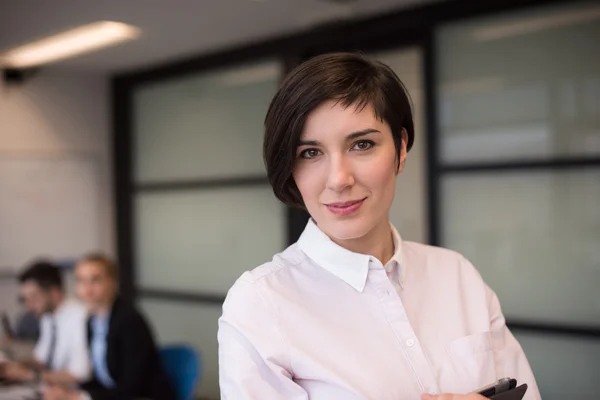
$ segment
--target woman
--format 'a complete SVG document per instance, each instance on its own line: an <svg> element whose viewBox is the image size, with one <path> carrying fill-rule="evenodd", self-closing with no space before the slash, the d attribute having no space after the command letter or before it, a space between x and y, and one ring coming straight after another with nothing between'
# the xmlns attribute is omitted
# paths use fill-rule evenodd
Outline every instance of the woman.
<svg viewBox="0 0 600 400"><path fill-rule="evenodd" d="M482 399L480 395L465 395L500 378L513 377L530 386L525 399L539 399L538 388L523 351L506 326L497 297L467 260L454 251L403 241L387 217L395 194L396 176L401 173L415 136L409 98L400 80L389 67L356 54L342 53L319 56L299 66L287 77L271 103L265 122L264 156L269 179L276 196L287 205L305 208L311 217L298 242L254 270L243 274L229 291L219 323L219 356L222 399L309 399L313 400L360 399L392 400L425 398L448 399Z"/></svg>
<svg viewBox="0 0 600 400"><path fill-rule="evenodd" d="M91 316L88 322L88 339L93 370L93 379L81 385L80 390L69 390L56 386L47 390L44 398L48 400L115 399L138 399L175 400L176 396L162 367L157 348L150 329L144 318L136 309L119 298L117 292L118 283L116 266L112 261L101 255L91 255L81 260L75 268L76 290L78 295L88 308Z"/></svg>

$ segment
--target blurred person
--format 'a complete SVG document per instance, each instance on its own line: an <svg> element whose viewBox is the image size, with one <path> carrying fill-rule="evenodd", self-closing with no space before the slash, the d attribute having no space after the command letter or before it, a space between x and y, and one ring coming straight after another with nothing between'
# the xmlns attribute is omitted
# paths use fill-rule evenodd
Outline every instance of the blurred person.
<svg viewBox="0 0 600 400"><path fill-rule="evenodd" d="M481 400L485 397L469 393L507 376L529 385L525 399L534 400L541 398L535 380L522 348L507 327L497 297L470 262L456 252L403 240L388 218L396 190L396 176L402 172L415 136L410 99L401 81L388 66L351 52L322 55L303 63L287 76L271 103L265 119L264 155L268 178L277 197L287 205L307 210L311 218L298 241L268 262L242 275L228 292L218 324L220 394L223 400L272 399L362 399L393 400L406 399Z"/></svg>
<svg viewBox="0 0 600 400"><path fill-rule="evenodd" d="M26 312L18 317L15 329L15 337L17 340L30 341L38 341L40 333L39 330L39 326L40 322L38 317L34 313L30 312Z"/></svg>
<svg viewBox="0 0 600 400"><path fill-rule="evenodd" d="M137 399L176 400L176 395L163 369L157 348L150 327L140 312L118 296L118 274L116 264L108 258L99 254L92 254L80 260L75 268L76 290L78 296L86 305L91 316L87 323L88 331L89 350L93 367L93 376L91 380L82 384L76 391L57 385L47 388L43 399L52 400L91 399L95 400L112 399Z"/></svg>
<svg viewBox="0 0 600 400"><path fill-rule="evenodd" d="M85 307L77 301L67 298L64 289L61 271L58 267L47 261L38 261L29 266L19 277L20 293L27 309L40 319L40 336L34 349L32 358L19 362L12 361L3 364L0 368L0 376L11 381L21 382L40 381L73 385L80 381L88 380L90 372L90 363L87 350L85 325L87 314Z"/></svg>

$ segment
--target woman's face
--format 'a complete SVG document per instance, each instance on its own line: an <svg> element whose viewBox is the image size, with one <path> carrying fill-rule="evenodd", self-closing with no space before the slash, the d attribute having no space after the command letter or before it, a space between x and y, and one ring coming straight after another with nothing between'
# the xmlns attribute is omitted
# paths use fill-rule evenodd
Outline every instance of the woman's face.
<svg viewBox="0 0 600 400"><path fill-rule="evenodd" d="M115 280L108 275L104 267L97 262L89 261L82 261L75 267L76 291L78 296L86 305L91 312L94 313L101 309L108 307L111 304L115 294L116 286Z"/></svg>
<svg viewBox="0 0 600 400"><path fill-rule="evenodd" d="M321 105L309 114L297 150L293 177L299 189L308 212L320 228L334 240L340 241L360 239L382 224L388 224L388 211L394 198L396 174L402 170L406 154L404 137L399 169L395 146L391 130L387 123L378 119L372 107L368 106L359 111L355 106L345 107L330 100Z"/></svg>

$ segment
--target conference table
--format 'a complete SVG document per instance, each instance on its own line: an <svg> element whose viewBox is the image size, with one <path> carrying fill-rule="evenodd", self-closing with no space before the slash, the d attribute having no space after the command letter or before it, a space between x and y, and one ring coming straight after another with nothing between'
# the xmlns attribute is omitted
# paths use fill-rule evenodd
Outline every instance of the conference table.
<svg viewBox="0 0 600 400"><path fill-rule="evenodd" d="M13 384L9 385L5 384L0 384L0 400L37 400L41 399L40 391L39 385L29 385Z"/></svg>
<svg viewBox="0 0 600 400"><path fill-rule="evenodd" d="M0 400L32 400L41 399L40 390L42 386L38 383L25 384L17 383L9 383L0 378ZM0 349L0 363L9 360L21 360L29 358L33 352L33 350L35 343L31 342L13 341L8 348Z"/></svg>

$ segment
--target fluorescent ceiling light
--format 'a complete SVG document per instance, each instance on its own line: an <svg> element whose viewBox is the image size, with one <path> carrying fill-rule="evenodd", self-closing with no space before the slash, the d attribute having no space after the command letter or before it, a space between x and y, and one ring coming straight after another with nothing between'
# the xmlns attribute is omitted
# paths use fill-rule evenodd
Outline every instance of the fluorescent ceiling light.
<svg viewBox="0 0 600 400"><path fill-rule="evenodd" d="M123 23L107 21L101 21L66 31L14 49L0 55L0 66L7 68L27 68L49 63L78 55L136 38L140 33L139 29Z"/></svg>
<svg viewBox="0 0 600 400"><path fill-rule="evenodd" d="M582 22L591 21L600 18L600 8L596 7L545 16L526 18L510 22L503 22L478 29L473 33L475 40L480 41L494 40L536 32L548 29L571 25Z"/></svg>

